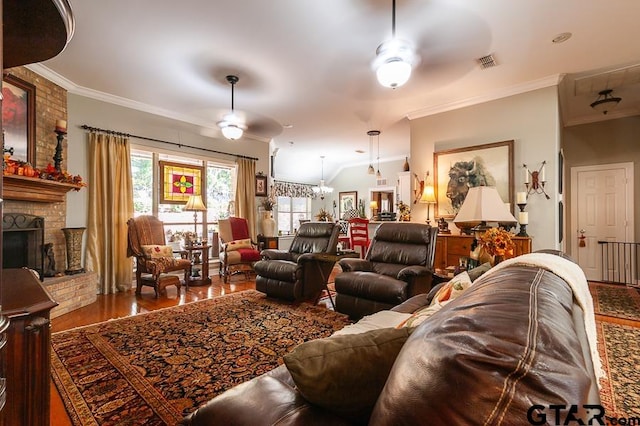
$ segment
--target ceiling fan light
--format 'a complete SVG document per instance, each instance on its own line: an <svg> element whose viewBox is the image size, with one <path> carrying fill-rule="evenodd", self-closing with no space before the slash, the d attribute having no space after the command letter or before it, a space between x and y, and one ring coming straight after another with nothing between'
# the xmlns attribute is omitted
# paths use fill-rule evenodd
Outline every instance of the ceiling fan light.
<svg viewBox="0 0 640 426"><path fill-rule="evenodd" d="M234 124L228 123L223 125L220 125L221 131L223 135L226 139L232 140L236 140L241 138L243 134L243 129Z"/></svg>
<svg viewBox="0 0 640 426"><path fill-rule="evenodd" d="M379 83L383 86L391 88L396 88L405 84L409 79L411 74L412 68L411 64L398 57L388 59L381 64L380 64L376 70L376 75Z"/></svg>

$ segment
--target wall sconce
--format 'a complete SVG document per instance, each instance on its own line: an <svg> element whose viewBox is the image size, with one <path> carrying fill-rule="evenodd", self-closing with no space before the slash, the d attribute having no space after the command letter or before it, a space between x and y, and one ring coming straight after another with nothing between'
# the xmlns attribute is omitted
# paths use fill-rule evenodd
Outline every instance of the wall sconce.
<svg viewBox="0 0 640 426"><path fill-rule="evenodd" d="M530 171L525 163L523 166L525 181L525 185L527 189L527 196L532 193L541 194L545 195L546 199L550 199L550 196L546 192L544 188L546 183L546 175L545 171L546 161L543 161L539 170L535 171Z"/></svg>

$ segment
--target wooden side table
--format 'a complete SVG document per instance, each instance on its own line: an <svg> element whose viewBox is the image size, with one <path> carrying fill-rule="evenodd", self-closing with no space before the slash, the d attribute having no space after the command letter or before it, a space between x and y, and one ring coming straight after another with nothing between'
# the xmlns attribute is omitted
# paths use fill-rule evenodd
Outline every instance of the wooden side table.
<svg viewBox="0 0 640 426"><path fill-rule="evenodd" d="M207 244L201 244L199 245L185 246L183 250L187 253L187 257L192 261L192 274L185 284L185 285L188 290L189 285L200 286L211 284L211 279L209 275L209 252L210 246ZM201 269L196 268L201 264Z"/></svg>

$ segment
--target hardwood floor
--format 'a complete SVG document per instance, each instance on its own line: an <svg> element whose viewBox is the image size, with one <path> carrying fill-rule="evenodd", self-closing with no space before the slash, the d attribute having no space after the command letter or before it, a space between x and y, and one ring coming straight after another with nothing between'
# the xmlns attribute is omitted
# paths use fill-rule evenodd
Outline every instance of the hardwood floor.
<svg viewBox="0 0 640 426"><path fill-rule="evenodd" d="M154 290L150 287L143 287L141 296L135 296L135 284L130 291L109 295L99 295L95 303L53 319L51 329L53 333L112 319L130 316L163 308L170 307L250 289L255 289L255 279L246 280L243 274L234 275L225 285L214 270L211 285L199 287L190 286L187 292L182 286L179 296L175 286L168 287L166 295L161 295L156 300ZM51 426L67 426L72 424L55 385L51 382Z"/></svg>

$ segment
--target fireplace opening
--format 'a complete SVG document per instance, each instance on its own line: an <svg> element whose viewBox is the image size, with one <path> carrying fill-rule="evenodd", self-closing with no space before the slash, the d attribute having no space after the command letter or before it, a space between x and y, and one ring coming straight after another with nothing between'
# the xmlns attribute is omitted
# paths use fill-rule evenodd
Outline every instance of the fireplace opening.
<svg viewBox="0 0 640 426"><path fill-rule="evenodd" d="M3 237L3 268L19 268L26 267L37 271L42 281L44 274L44 258L43 254L44 240L44 218L37 216L26 214L5 213L3 216L3 223L2 227Z"/></svg>

